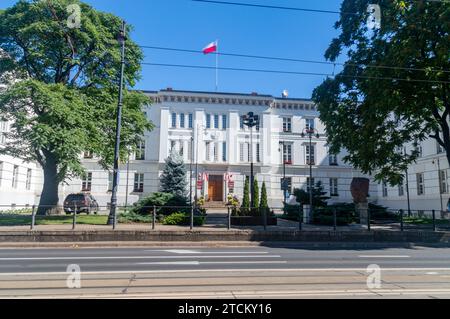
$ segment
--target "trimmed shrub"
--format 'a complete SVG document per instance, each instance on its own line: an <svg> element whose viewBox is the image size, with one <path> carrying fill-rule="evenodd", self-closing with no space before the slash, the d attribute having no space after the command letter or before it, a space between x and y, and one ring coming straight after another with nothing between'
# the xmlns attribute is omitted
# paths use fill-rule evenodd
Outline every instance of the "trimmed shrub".
<svg viewBox="0 0 450 319"><path fill-rule="evenodd" d="M184 212L176 212L166 216L163 220L163 224L166 225L180 225L185 226L190 225L190 214L188 214ZM205 216L203 215L196 215L198 216L194 216L194 226L202 226L205 222Z"/></svg>

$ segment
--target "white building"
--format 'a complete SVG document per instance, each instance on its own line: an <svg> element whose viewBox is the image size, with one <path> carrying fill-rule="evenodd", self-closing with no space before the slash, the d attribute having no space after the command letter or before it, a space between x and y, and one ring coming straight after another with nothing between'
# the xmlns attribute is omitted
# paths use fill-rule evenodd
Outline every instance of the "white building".
<svg viewBox="0 0 450 319"><path fill-rule="evenodd" d="M242 122L241 117L251 111L260 116L260 126L253 129L253 155L255 176L260 186L265 181L270 206L282 207L283 195L280 182L283 177L283 158L290 164L286 166L286 173L291 191L295 188L307 188L309 177L309 137L301 135L307 127L316 128L321 137L313 137L311 157L314 183L321 181L332 202L351 202L350 185L352 178L362 176L359 172L342 162L342 155L329 156L324 126L318 119L318 113L313 103L307 99L277 98L267 95L177 91L169 89L157 92L146 92L154 103L145 110L147 116L155 125L154 131L146 132L138 153L129 160L128 169L126 163L121 166L118 200L119 205L129 204L148 194L159 190L159 179L165 160L173 148L183 156L188 168L192 165L192 172L197 161L199 166L198 170L202 180L198 194L206 196L210 201L225 202L227 194L235 194L242 198L243 187L246 176L250 176L250 131ZM69 193L83 191L91 192L101 205L108 205L111 196L112 174L101 169L96 160L87 158L84 162L88 172L86 180L75 180L61 189L61 200ZM377 184L372 184L371 200L376 200ZM195 192L195 174L193 173L192 186Z"/></svg>
<svg viewBox="0 0 450 319"><path fill-rule="evenodd" d="M418 145L418 149L420 156L417 161L408 168L408 180L409 188L406 184L406 178L403 185L394 187L382 183L378 185L379 203L391 208L407 210L408 206L407 198L408 190L409 189L410 204L411 210L434 210L439 211L447 209L447 203L450 197L449 188L449 166L445 152L435 139L430 138L422 142ZM407 153L411 153L413 146L407 144L406 149Z"/></svg>
<svg viewBox="0 0 450 319"><path fill-rule="evenodd" d="M15 207L20 208L32 205L38 202L38 194L40 194L42 182L42 177L41 170L35 163L27 163L19 159L10 156L0 155L0 211ZM0 147L6 143L6 134L9 130L10 122L0 120Z"/></svg>
<svg viewBox="0 0 450 319"><path fill-rule="evenodd" d="M230 192L242 198L244 179L250 175L250 130L242 124L241 116L251 111L260 116L260 126L253 130L253 157L255 165L255 176L260 185L265 182L271 207L281 207L283 199L281 180L283 176L283 159L291 164L285 166L290 188L307 188L309 175L309 137L301 135L307 127L314 127L321 137L313 137L311 156L314 182L321 181L332 202L351 202L350 185L352 178L362 176L358 171L342 162L343 153L335 157L329 155L324 126L318 118L318 113L313 103L307 99L279 98L267 95L179 91L168 90L145 92L153 101L152 105L145 108L146 115L155 125L154 131L145 133L137 154L130 157L130 161L121 165L118 198L119 205L130 204L150 193L159 191L159 178L171 148L183 155L188 168L192 165L192 186L195 193L195 163L197 163L202 182L197 195L204 195L212 201L223 202ZM448 174L449 166L444 151L431 139L421 143L420 148L422 155L408 170L410 205L413 210L438 210L445 209L449 197ZM42 173L38 165L0 154L0 205L13 206L32 205L38 203L42 185ZM60 187L60 202L70 193L89 192L105 207L111 201L112 173L102 169L90 154L84 154L83 162L88 173L86 179L75 179ZM407 186L393 187L373 182L370 186L370 201L392 208L407 209ZM9 123L0 121L0 148L4 141L4 134L9 128ZM407 151L411 152L411 146L407 146Z"/></svg>

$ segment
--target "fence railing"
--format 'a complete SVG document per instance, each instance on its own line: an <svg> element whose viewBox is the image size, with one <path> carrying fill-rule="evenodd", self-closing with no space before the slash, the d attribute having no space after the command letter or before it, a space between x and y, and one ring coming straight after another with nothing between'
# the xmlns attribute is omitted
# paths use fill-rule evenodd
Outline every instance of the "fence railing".
<svg viewBox="0 0 450 319"><path fill-rule="evenodd" d="M335 231L350 226L362 223L355 209L342 209L338 207L314 208L312 212L304 212L301 206L261 208L248 208L242 209L230 206L224 206L220 208L210 208L211 212L203 207L187 206L118 206L116 215L109 218L109 206L88 205L79 203L73 203L69 205L47 206L43 205L5 206L0 206L0 226L26 226L33 230L40 226L49 225L63 225L70 226L74 230L80 225L92 225L116 228L117 224L124 225L129 224L142 226L155 230L158 225L174 225L187 227L191 230L197 227L207 226L231 229L235 227L262 226L265 231L269 226L276 225L276 218L293 221L298 230L303 230L305 223L317 226L329 226ZM403 231L412 230L450 230L450 213L445 211L429 210L415 210L407 211L403 210L369 209L366 226L367 230L386 227L392 229Z"/></svg>

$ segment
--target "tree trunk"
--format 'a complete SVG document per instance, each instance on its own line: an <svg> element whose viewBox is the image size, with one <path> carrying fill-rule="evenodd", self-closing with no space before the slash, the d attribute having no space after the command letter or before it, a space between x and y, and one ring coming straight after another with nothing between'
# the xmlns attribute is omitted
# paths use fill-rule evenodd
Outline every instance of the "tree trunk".
<svg viewBox="0 0 450 319"><path fill-rule="evenodd" d="M37 215L46 215L53 214L59 212L59 208L57 206L59 201L58 190L59 182L57 176L57 165L55 160L48 157L46 163L43 167L44 179L43 188L37 212Z"/></svg>

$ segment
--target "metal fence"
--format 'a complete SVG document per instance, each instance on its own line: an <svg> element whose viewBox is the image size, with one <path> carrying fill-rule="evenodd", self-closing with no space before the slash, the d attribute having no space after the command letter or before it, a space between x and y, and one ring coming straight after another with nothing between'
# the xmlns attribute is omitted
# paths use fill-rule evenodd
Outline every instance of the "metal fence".
<svg viewBox="0 0 450 319"><path fill-rule="evenodd" d="M80 225L94 225L115 228L119 225L137 225L154 230L163 225L187 227L191 230L198 227L210 227L227 229L258 226L265 230L277 224L276 219L293 222L289 224L291 229L304 230L305 224L325 227L321 229L343 230L362 223L355 209L343 209L338 207L316 208L310 213L304 213L301 206L242 209L227 206L212 208L206 208L191 206L159 206L127 207L121 206L117 207L117 215L109 217L110 206L97 206L93 207L74 203L66 206L16 206L0 206L0 228L8 226L14 227L21 226L34 230L44 225L69 225L74 230ZM374 228L404 231L411 230L429 230L436 231L443 230L450 231L450 212L430 210L379 210L369 209L367 219L363 226L370 231Z"/></svg>

